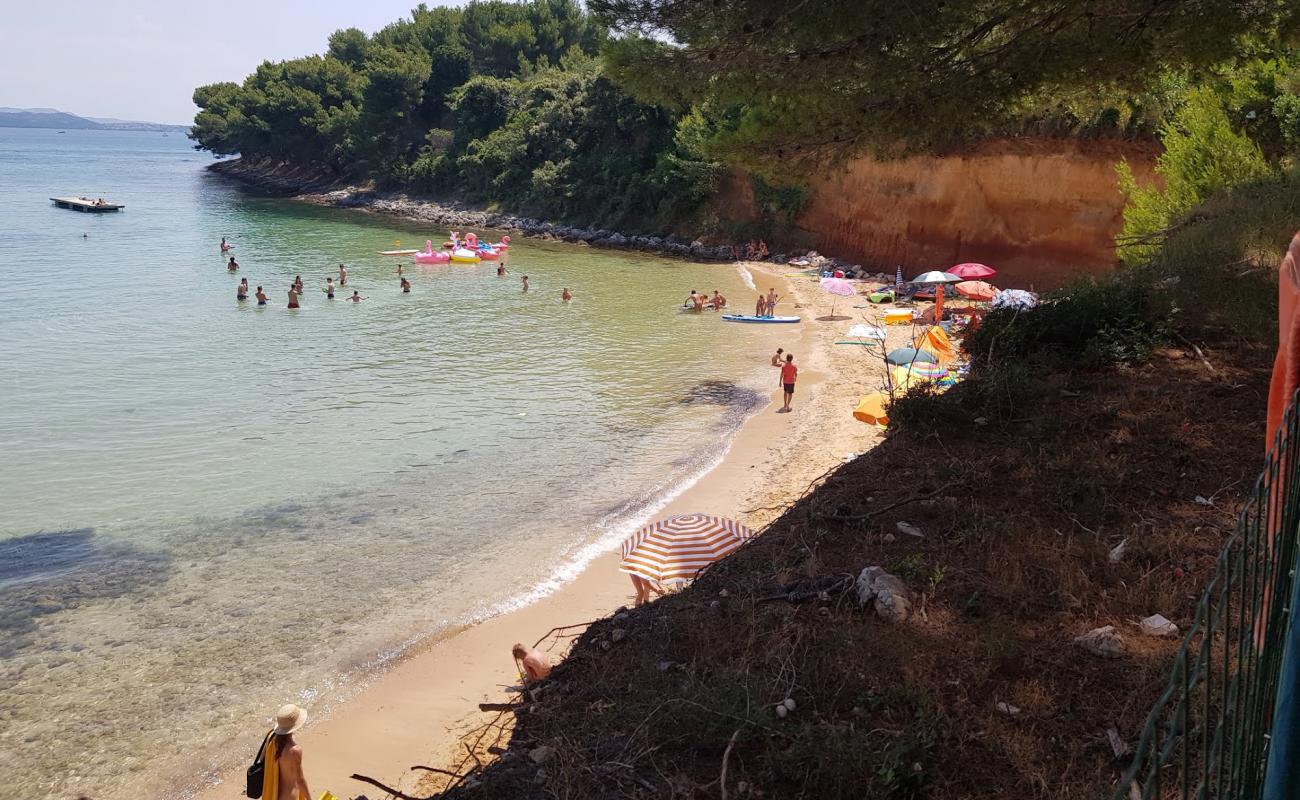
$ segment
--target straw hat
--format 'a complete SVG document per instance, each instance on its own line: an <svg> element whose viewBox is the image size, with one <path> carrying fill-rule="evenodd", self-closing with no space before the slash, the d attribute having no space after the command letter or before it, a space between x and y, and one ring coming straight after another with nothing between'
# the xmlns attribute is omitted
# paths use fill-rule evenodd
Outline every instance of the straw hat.
<svg viewBox="0 0 1300 800"><path fill-rule="evenodd" d="M276 716L276 725L273 732L278 735L284 735L291 734L299 730L306 722L308 715L306 710L294 704L286 704L279 709Z"/></svg>

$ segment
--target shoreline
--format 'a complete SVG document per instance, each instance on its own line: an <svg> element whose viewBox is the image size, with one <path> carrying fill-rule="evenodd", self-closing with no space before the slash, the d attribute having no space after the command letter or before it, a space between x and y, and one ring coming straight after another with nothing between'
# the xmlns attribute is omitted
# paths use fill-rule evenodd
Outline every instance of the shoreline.
<svg viewBox="0 0 1300 800"><path fill-rule="evenodd" d="M664 235L626 234L615 230L559 224L515 214L500 213L398 191L380 191L369 187L343 184L316 171L286 164L235 158L208 165L205 170L244 185L313 205L374 213L450 228L482 228L500 230L531 238L604 248L643 252L700 261L757 264L779 269L788 267L790 258L809 257L817 268L843 270L847 276L865 279L889 280L891 276L836 258L829 258L812 251L773 254L765 260L735 262L727 245L713 245L674 234Z"/></svg>
<svg viewBox="0 0 1300 800"><path fill-rule="evenodd" d="M302 733L308 781L317 795L325 789L344 797L363 790L349 775L362 773L410 793L427 773L408 771L416 763L448 768L464 757L460 738L486 719L475 705L506 700L506 687L518 681L509 651L513 642L531 643L554 628L591 622L630 604L633 594L629 578L617 570L619 558L616 549L593 557L574 578L531 603L487 619L411 651ZM872 376L876 366L832 347L843 321L826 322L815 318L823 301L815 283L787 275L787 271L765 262L739 262L759 280L784 284L804 320L796 334L796 344L780 344L795 355L801 371L792 414L775 413L781 395L774 383L771 400L744 421L718 463L665 503L655 516L698 511L734 517L755 529L764 527L829 469L879 442L880 432L850 418L848 399L859 394L861 378ZM197 791L198 800L216 800L242 796L242 762L222 774L220 784ZM840 363L841 352L862 369Z"/></svg>

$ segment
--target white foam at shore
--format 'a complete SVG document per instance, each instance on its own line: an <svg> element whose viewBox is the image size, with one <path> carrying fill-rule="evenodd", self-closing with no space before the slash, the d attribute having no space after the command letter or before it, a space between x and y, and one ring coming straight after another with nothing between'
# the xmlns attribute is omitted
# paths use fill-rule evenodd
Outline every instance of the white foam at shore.
<svg viewBox="0 0 1300 800"><path fill-rule="evenodd" d="M756 285L754 281L751 273L743 263L737 263L736 265L738 273L745 284L752 291L757 291Z"/></svg>

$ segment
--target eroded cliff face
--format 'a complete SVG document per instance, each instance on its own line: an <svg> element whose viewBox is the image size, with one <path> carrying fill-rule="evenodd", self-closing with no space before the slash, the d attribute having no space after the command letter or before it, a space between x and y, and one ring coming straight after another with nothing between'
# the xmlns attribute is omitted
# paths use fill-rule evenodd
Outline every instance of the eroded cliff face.
<svg viewBox="0 0 1300 800"><path fill-rule="evenodd" d="M1076 273L1105 271L1115 264L1113 241L1122 224L1123 198L1118 189L1114 164L1127 158L1140 182L1152 181L1156 146L1131 143L1059 140L992 141L971 153L941 157L921 156L892 161L859 158L813 180L810 198L797 223L811 235L819 251L890 271L900 263L906 275L972 260L998 268L1000 285L1052 289ZM732 196L731 210L745 205L745 198Z"/></svg>

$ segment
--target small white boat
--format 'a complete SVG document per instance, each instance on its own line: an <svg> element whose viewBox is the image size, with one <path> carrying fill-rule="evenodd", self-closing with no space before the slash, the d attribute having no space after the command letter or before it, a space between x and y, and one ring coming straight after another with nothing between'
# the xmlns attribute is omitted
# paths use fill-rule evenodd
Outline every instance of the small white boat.
<svg viewBox="0 0 1300 800"><path fill-rule="evenodd" d="M729 322L778 324L785 323L799 323L801 318L796 316L762 316L731 314L724 314L721 319Z"/></svg>

